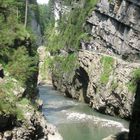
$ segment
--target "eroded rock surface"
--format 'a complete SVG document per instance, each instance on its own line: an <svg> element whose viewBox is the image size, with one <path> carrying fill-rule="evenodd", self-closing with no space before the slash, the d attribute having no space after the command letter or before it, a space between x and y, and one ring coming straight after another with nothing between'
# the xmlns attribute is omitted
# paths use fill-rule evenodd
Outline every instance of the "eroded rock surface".
<svg viewBox="0 0 140 140"><path fill-rule="evenodd" d="M94 51L96 51L109 54L110 55L118 55L124 59L128 59L132 61L136 61L138 58L140 51L140 22L140 4L138 1L134 0L113 0L109 2L108 0L100 0L96 6L95 11L93 11L91 16L87 19L87 24L90 25L91 30L90 34L93 36L93 40L87 43L89 44L84 46L86 47L84 48Z"/></svg>
<svg viewBox="0 0 140 140"><path fill-rule="evenodd" d="M42 85L43 84L51 84L52 83L51 80L51 73L48 67L48 63L47 62L48 60L46 59L52 59L49 57L51 57L49 52L46 51L46 47L44 46L40 46L37 51L39 55L39 69L38 80L38 84Z"/></svg>
<svg viewBox="0 0 140 140"><path fill-rule="evenodd" d="M25 110L29 109L29 111L25 113L26 121L24 123L18 122L16 122L16 119L17 118L13 118L9 117L10 120L8 121L4 117L4 119L3 123L0 122L1 125L4 124L3 126L5 129L5 131L1 131L0 136L0 140L34 140L40 140L38 139L47 140L52 140L56 138L56 136L58 140L62 140L62 139L61 135L60 135L55 127L47 123L47 122L43 115L39 112L35 110L34 109L32 106L27 106ZM17 123L11 125L12 122L15 122ZM1 116L0 119L2 122ZM2 127L2 126L0 127L1 129ZM10 125L11 127L11 128L9 127ZM18 123L20 124L17 124ZM12 126L13 125L15 126Z"/></svg>
<svg viewBox="0 0 140 140"><path fill-rule="evenodd" d="M26 88L21 86L21 84L16 79L12 78L8 75L8 72L5 72L5 76L0 84L0 101L1 101L5 100L0 105L0 140L50 140L55 140L56 136L58 140L62 140L61 136L53 125L49 124L43 115L38 109L41 109L42 105L42 101L37 98L36 96L31 99L35 102L34 103L29 100L26 98L24 98L25 94L24 95L25 90L27 95L27 92L29 95L29 91L26 91Z"/></svg>
<svg viewBox="0 0 140 140"><path fill-rule="evenodd" d="M59 90L63 92L68 96L76 99L79 100L87 102L93 108L103 113L111 115L116 116L116 115L126 119L130 118L132 105L134 101L134 94L129 87L133 78L133 72L139 68L140 68L140 64L138 63L129 63L115 57L112 57L108 55L86 51L83 51L79 52L79 60L80 66L78 70L77 68L75 75L73 75L73 79L72 80L68 79L68 75L67 77L65 73L62 80L56 78L58 77L53 77L53 83L55 87ZM110 63L109 65L106 63Z"/></svg>

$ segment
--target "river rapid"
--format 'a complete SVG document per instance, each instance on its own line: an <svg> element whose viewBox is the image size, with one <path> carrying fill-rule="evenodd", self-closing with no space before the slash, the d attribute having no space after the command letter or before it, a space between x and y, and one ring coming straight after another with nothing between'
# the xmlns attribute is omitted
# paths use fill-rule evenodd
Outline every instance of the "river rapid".
<svg viewBox="0 0 140 140"><path fill-rule="evenodd" d="M43 108L42 110L49 123L51 123L55 125L62 136L64 140L101 140L106 137L112 134L117 134L115 133L120 132L128 129L128 122L124 120L106 115L101 114L97 112L90 108L87 104L76 101L63 96L60 92L54 90L52 86L39 86L39 95L41 100L42 98L43 102Z"/></svg>

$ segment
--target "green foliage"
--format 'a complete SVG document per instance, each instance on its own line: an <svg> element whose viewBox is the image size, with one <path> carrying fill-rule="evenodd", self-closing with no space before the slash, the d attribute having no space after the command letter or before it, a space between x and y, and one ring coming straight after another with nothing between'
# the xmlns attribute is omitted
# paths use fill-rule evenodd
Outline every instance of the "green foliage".
<svg viewBox="0 0 140 140"><path fill-rule="evenodd" d="M26 46L26 40L30 38L31 37L30 35L24 27L21 19L21 22L19 18L25 18L24 17L24 15L21 15L23 17L20 17L20 14L22 14L24 11L24 6L25 1L23 0L3 0L1 1L0 2L0 37L0 57L1 63L3 60L6 64L9 60L9 57L11 57L11 53L13 50L13 48L16 48L22 45ZM30 47L29 45L28 47Z"/></svg>
<svg viewBox="0 0 140 140"><path fill-rule="evenodd" d="M12 79L11 82L9 79L9 81L5 83L1 83L0 88L0 112L6 114L10 114L17 117L18 120L20 118L18 118L19 116L19 112L20 108L19 110L16 105L17 101L17 97L13 94L14 87ZM20 112L20 116L22 116L21 114Z"/></svg>
<svg viewBox="0 0 140 140"><path fill-rule="evenodd" d="M17 88L17 86L20 86L18 82L16 83L14 83L15 80L10 78L5 80L7 81L5 82L0 84L0 114L7 114L15 116L18 119L16 120L20 120L24 121L26 118L24 117L24 113L28 111L26 110L27 106L31 105L30 99L29 101L27 98L19 98L15 95L14 95L13 91L14 93L15 88Z"/></svg>
<svg viewBox="0 0 140 140"><path fill-rule="evenodd" d="M69 73L73 71L73 68L74 70L76 66L77 68L77 64L76 60L77 62L77 58L76 54L71 54L69 55L65 58L62 60L61 68L64 72L68 72Z"/></svg>
<svg viewBox="0 0 140 140"><path fill-rule="evenodd" d="M15 114L15 108L16 108L15 104L15 100L16 100L12 94L10 93L6 93L2 91L2 87L0 87L0 112L10 114Z"/></svg>
<svg viewBox="0 0 140 140"><path fill-rule="evenodd" d="M57 53L62 47L63 49L64 43L61 39L61 36L58 34L56 34L55 28L50 25L50 28L47 29L47 32L46 37L48 38L47 41L48 39L47 51L51 52L52 53Z"/></svg>
<svg viewBox="0 0 140 140"><path fill-rule="evenodd" d="M117 82L112 81L111 86L111 88L113 91L117 88L118 84Z"/></svg>
<svg viewBox="0 0 140 140"><path fill-rule="evenodd" d="M113 1L111 0L107 0L111 3Z"/></svg>
<svg viewBox="0 0 140 140"><path fill-rule="evenodd" d="M101 61L102 66L103 70L100 78L100 82L103 84L107 84L108 80L109 82L109 77L112 71L113 66L114 62L113 58L112 57L104 56L103 56L100 61Z"/></svg>
<svg viewBox="0 0 140 140"><path fill-rule="evenodd" d="M46 61L45 59L44 63L41 64L40 70L40 74L43 80L44 80L48 77L47 76L52 68L53 64L53 59L50 57L46 57Z"/></svg>
<svg viewBox="0 0 140 140"><path fill-rule="evenodd" d="M2 63L4 67L4 71L9 77L8 79L6 75L4 79L0 84L0 113L13 115L13 116L17 117L18 120L24 120L24 111L26 111L23 106L29 105L30 101L26 98L19 100L13 92L18 88L17 86L21 87L22 83L22 86L26 86L30 82L31 87L34 88L33 85L35 74L37 70L37 63L38 59L35 52L36 48L35 47L34 41L34 37L28 29L29 27L26 30L24 26L25 6L25 0L0 0L0 63ZM38 9L36 4L36 0L30 0L28 5L35 13L36 18L38 18ZM31 94L30 89L27 89L30 93L27 94ZM29 17L32 16L28 14Z"/></svg>
<svg viewBox="0 0 140 140"><path fill-rule="evenodd" d="M23 110L20 109L22 108L16 107L15 112L15 116L16 114L17 120L19 120L24 121L25 119Z"/></svg>
<svg viewBox="0 0 140 140"><path fill-rule="evenodd" d="M137 92L136 91L137 86L137 82L140 81L140 69L135 69L132 73L132 80L129 82L128 82L127 86L129 91L133 93Z"/></svg>
<svg viewBox="0 0 140 140"><path fill-rule="evenodd" d="M24 114L22 109L16 106L16 103L19 101L16 100L16 96L14 100L10 100L8 99L12 99L6 96L1 97L3 96L0 94L1 98L0 96L0 112L5 114L9 114L14 116L17 117L18 120L24 120L25 118L24 119Z"/></svg>
<svg viewBox="0 0 140 140"><path fill-rule="evenodd" d="M138 82L140 79L140 69L137 69L133 71L133 77L135 82Z"/></svg>
<svg viewBox="0 0 140 140"><path fill-rule="evenodd" d="M35 57L31 57L29 56L26 48L24 47L20 47L16 50L14 50L13 54L12 54L9 62L7 66L7 70L9 71L10 75L17 79L18 80L22 83L25 84L25 83L30 76L37 70L36 67Z"/></svg>
<svg viewBox="0 0 140 140"><path fill-rule="evenodd" d="M24 113L28 111L27 108L28 110L27 106L31 105L31 104L30 100L26 98L22 98L21 100L18 100L17 105L16 113L18 121L19 120L23 120L27 119L24 117Z"/></svg>
<svg viewBox="0 0 140 140"><path fill-rule="evenodd" d="M57 30L54 26L50 26L48 30L47 28L47 32L46 37L48 41L47 42L47 46L49 51L56 53L57 52L61 49L69 50L70 49L74 50L78 50L80 46L80 41L85 38L87 39L87 36L84 31L83 27L86 20L86 18L89 13L94 6L96 4L97 0L91 0L87 1L83 0L80 0L76 5L75 1L68 2L70 1L62 1L64 2L72 7L73 7L71 11L67 13L63 14L58 24ZM51 32L48 32L49 31Z"/></svg>
<svg viewBox="0 0 140 140"><path fill-rule="evenodd" d="M55 56L53 60L53 62L51 62L51 67L54 74L59 77L62 77L64 73L69 75L69 78L71 78L71 75L75 72L76 68L78 68L79 65L77 59L77 55L75 54L71 54L66 57L62 56Z"/></svg>
<svg viewBox="0 0 140 140"><path fill-rule="evenodd" d="M32 103L26 98L24 98L20 100L19 103L21 105L25 105L23 106L28 105Z"/></svg>
<svg viewBox="0 0 140 140"><path fill-rule="evenodd" d="M49 1L48 5L39 5L40 19L40 23L42 32L44 35L44 31L47 29L49 29L48 26L53 25L54 25L54 16L52 6L53 8L52 4L53 6L53 1L51 1L53 0Z"/></svg>

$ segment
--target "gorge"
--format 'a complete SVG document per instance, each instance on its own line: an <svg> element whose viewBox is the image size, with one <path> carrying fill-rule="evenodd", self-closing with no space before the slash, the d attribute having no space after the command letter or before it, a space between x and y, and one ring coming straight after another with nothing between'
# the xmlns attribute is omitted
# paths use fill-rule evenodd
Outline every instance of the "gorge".
<svg viewBox="0 0 140 140"><path fill-rule="evenodd" d="M61 5L59 9L57 6L58 13L60 13L61 22L57 25L56 32L51 32L51 37L48 36L48 47L47 51L51 53L45 57L50 61L46 63L46 69L52 73L52 77L48 76L46 78L50 79L52 78L53 85L55 89L60 91L66 96L80 101L88 103L90 107L104 114L107 114L113 116L117 116L131 121L132 109L133 103L136 108L134 119L132 117L132 124L130 123L130 139L139 139L138 133L135 135L134 133L139 131L139 127L137 126L139 119L137 118L139 113L138 109L139 103L134 104L135 98L135 94L139 87L139 50L139 15L140 7L138 1L131 0L114 0L110 1L106 0L99 0L93 10L90 11L87 16L82 10L83 6L85 11L90 4L94 5L96 2L90 1L88 6L87 2L79 1L65 2L63 6L63 1L56 1L57 5ZM82 22L81 12L86 21ZM79 45L76 41L78 33L79 37ZM81 26L83 30L82 33L78 27ZM45 82L45 76L41 80ZM65 16L66 13L67 19Z"/></svg>
<svg viewBox="0 0 140 140"><path fill-rule="evenodd" d="M36 0L6 0L0 2L0 140L25 140L63 140L85 140L140 140L139 126L140 122L139 116L140 96L139 98L140 74L140 51L139 47L140 43L140 2L137 0L56 0L50 0L47 5L38 5Z"/></svg>

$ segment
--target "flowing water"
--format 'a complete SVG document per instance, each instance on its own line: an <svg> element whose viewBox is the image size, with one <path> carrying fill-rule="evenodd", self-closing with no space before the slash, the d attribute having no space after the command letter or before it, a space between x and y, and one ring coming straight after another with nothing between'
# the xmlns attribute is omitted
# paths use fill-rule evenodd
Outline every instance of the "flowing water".
<svg viewBox="0 0 140 140"><path fill-rule="evenodd" d="M88 107L88 105L84 103L81 103L63 96L63 95L56 91L50 86L43 86L39 87L39 93L40 97L43 101L43 112L49 122L57 126L59 132L62 136L64 140L102 140L102 138L106 137L112 134L116 134L118 132L123 131L128 128L128 122L125 121L121 119L116 118L101 114Z"/></svg>

